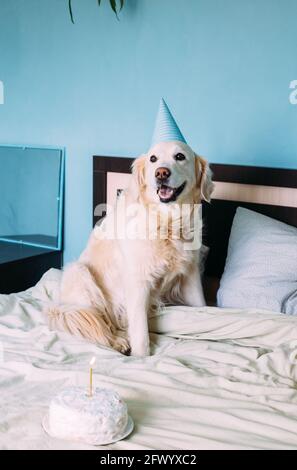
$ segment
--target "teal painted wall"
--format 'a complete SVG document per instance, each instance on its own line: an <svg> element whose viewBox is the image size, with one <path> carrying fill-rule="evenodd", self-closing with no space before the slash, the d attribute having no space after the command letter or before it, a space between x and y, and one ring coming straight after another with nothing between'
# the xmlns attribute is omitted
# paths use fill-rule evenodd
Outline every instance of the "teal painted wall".
<svg viewBox="0 0 297 470"><path fill-rule="evenodd" d="M148 148L160 95L167 100L185 136L193 148L214 162L266 165L297 168L297 107L289 103L289 83L297 77L296 45L297 41L297 0L128 0L118 23L105 0L99 10L96 0L72 0L76 22L73 26L69 19L66 0L0 0L0 76L5 88L5 104L0 106L0 142L65 146L67 150L66 181L66 262L76 257L84 246L91 228L92 186L92 154L135 156Z"/></svg>

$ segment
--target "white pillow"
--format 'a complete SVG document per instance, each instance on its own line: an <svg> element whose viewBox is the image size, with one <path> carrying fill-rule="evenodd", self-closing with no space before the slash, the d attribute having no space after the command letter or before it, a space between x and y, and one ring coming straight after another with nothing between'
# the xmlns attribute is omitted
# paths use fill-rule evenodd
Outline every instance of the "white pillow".
<svg viewBox="0 0 297 470"><path fill-rule="evenodd" d="M217 297L218 307L255 308L261 308L289 314L297 314L297 228L249 210L239 207L236 212L233 223L229 241L228 252L225 267Z"/></svg>

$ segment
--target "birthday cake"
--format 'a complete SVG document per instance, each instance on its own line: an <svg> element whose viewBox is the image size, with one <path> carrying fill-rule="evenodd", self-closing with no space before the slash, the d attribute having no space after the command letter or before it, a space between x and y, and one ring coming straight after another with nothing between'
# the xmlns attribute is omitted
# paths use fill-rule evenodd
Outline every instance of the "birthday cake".
<svg viewBox="0 0 297 470"><path fill-rule="evenodd" d="M93 445L104 445L121 439L131 432L134 424L128 414L127 406L125 403L115 391L99 388L95 388L91 397L83 387L72 386L62 390L57 396L53 398L50 404L49 411L44 427L49 434L58 438L70 440L79 441Z"/></svg>

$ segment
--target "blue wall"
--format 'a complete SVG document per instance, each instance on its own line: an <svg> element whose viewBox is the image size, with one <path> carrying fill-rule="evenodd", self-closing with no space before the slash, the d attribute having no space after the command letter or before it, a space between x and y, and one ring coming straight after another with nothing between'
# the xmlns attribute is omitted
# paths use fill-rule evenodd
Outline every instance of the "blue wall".
<svg viewBox="0 0 297 470"><path fill-rule="evenodd" d="M0 142L67 146L66 185L66 261L78 255L85 243L91 228L92 186L92 154L135 156L147 149L160 96L165 96L185 136L193 148L214 162L266 165L297 168L297 107L289 103L289 83L297 77L296 45L297 41L297 0L127 0L119 23L104 0L99 10L96 0L72 0L77 24L72 25L69 19L66 0L0 0L0 77L5 87L5 104L0 106Z"/></svg>

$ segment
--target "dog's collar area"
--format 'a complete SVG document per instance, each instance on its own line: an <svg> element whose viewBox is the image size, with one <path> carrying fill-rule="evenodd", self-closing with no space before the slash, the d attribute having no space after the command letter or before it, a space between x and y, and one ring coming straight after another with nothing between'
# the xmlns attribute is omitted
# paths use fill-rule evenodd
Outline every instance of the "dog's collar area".
<svg viewBox="0 0 297 470"><path fill-rule="evenodd" d="M163 184L160 185L157 190L157 193L161 202L165 203L174 202L184 189L186 185L185 181L182 185L177 188L173 188L167 185Z"/></svg>

